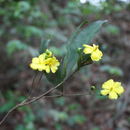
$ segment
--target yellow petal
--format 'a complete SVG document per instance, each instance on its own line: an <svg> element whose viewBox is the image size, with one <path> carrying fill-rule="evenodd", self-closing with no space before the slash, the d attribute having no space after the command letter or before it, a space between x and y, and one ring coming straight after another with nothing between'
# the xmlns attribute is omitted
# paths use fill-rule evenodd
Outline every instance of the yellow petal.
<svg viewBox="0 0 130 130"><path fill-rule="evenodd" d="M115 93L117 92L111 91L109 94L109 99L117 99L118 97L119 96Z"/></svg>
<svg viewBox="0 0 130 130"><path fill-rule="evenodd" d="M121 94L124 92L124 88L122 86L118 86L120 87L113 88L113 92L114 91L118 94L120 95Z"/></svg>
<svg viewBox="0 0 130 130"><path fill-rule="evenodd" d="M50 73L50 67L48 66L46 66L46 70L45 68L46 73Z"/></svg>
<svg viewBox="0 0 130 130"><path fill-rule="evenodd" d="M39 59L37 57L33 57L35 58L32 58L32 63L37 63L35 64L39 63Z"/></svg>
<svg viewBox="0 0 130 130"><path fill-rule="evenodd" d="M38 71L43 71L43 68L38 68Z"/></svg>
<svg viewBox="0 0 130 130"><path fill-rule="evenodd" d="M103 55L101 51L99 50L97 50L93 52L92 51L91 58L93 61L99 61L101 59Z"/></svg>
<svg viewBox="0 0 130 130"><path fill-rule="evenodd" d="M54 61L53 61L55 66L59 66L61 64L59 62L55 57Z"/></svg>
<svg viewBox="0 0 130 130"><path fill-rule="evenodd" d="M43 64L39 64L38 66L38 70L41 71L45 70L46 66Z"/></svg>
<svg viewBox="0 0 130 130"><path fill-rule="evenodd" d="M33 70L37 70L38 68L37 64L31 63L30 66Z"/></svg>
<svg viewBox="0 0 130 130"><path fill-rule="evenodd" d="M57 69L57 67L53 66L55 67L51 67L52 74L53 73L55 73Z"/></svg>
<svg viewBox="0 0 130 130"><path fill-rule="evenodd" d="M101 90L101 94L105 96L109 94L110 90Z"/></svg>
<svg viewBox="0 0 130 130"><path fill-rule="evenodd" d="M111 79L103 83L102 88L107 89L111 89L113 87L114 81Z"/></svg>
<svg viewBox="0 0 130 130"><path fill-rule="evenodd" d="M55 65L58 66L61 64L57 61Z"/></svg>
<svg viewBox="0 0 130 130"><path fill-rule="evenodd" d="M97 45L93 44L94 51L95 50L96 50L100 47Z"/></svg>
<svg viewBox="0 0 130 130"><path fill-rule="evenodd" d="M40 56L38 57L41 64L45 59L45 54L40 54L42 55L38 55Z"/></svg>
<svg viewBox="0 0 130 130"><path fill-rule="evenodd" d="M92 46L88 45L84 45L86 44L82 45L85 47L83 51L85 54L91 54L93 52L94 48Z"/></svg>

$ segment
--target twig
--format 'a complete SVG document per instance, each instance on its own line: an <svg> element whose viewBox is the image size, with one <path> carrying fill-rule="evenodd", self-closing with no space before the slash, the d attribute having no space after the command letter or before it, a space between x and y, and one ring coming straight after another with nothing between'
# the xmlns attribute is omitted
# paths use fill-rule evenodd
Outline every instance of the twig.
<svg viewBox="0 0 130 130"><path fill-rule="evenodd" d="M30 99L28 98L23 101L15 106L7 112L7 113L4 117L0 122L0 125L2 125L2 124L6 119L9 115L11 113L18 108L22 106L24 106L32 103L38 100L46 95L59 87L63 84L66 80L62 81L61 83L54 87L50 89L46 92L40 95L41 96L34 97Z"/></svg>
<svg viewBox="0 0 130 130"><path fill-rule="evenodd" d="M7 112L7 113L4 117L0 122L0 125L2 125L2 124L6 119L9 115L11 113L19 107L22 106L23 103L27 101L25 99L24 101L18 104Z"/></svg>
<svg viewBox="0 0 130 130"><path fill-rule="evenodd" d="M43 75L43 73L41 73L39 77L37 78L39 78L37 82L37 86L36 86L33 87L31 92L29 96L29 99L31 97L33 93L36 88L36 87L39 88L39 85Z"/></svg>
<svg viewBox="0 0 130 130"><path fill-rule="evenodd" d="M70 77L76 72L77 72L77 70L71 74L68 78L65 79L60 83L54 87L50 89L44 93L36 97L34 97L30 98L30 97L26 99L12 108L12 110L11 108L0 122L0 125L4 124L3 123L10 114L15 110L20 107L31 104L31 103L35 102L40 99L44 97L44 98L47 97L54 97L69 96L82 96L87 94L85 93L80 94L82 93L79 94L72 94L62 95L64 94L60 95L46 96L48 94L62 85L63 85L63 83L69 79L69 77Z"/></svg>
<svg viewBox="0 0 130 130"><path fill-rule="evenodd" d="M35 85L35 80L38 74L38 73L37 71L33 77L32 83L31 87L29 91L28 97L30 97L32 93L34 87L35 90L35 88L34 83Z"/></svg>
<svg viewBox="0 0 130 130"><path fill-rule="evenodd" d="M73 93L71 94L64 94L63 96L67 97L78 96L82 96L89 95L89 93L75 93L77 94Z"/></svg>

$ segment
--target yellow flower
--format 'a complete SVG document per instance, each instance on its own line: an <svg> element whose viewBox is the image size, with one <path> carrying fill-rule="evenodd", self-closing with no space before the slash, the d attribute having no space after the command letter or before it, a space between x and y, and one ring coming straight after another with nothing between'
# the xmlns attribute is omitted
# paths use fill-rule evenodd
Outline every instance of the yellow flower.
<svg viewBox="0 0 130 130"><path fill-rule="evenodd" d="M88 45L84 44L83 46L85 47L83 51L85 54L91 54L91 59L94 61L98 61L102 58L103 54L99 49L99 46L94 44L93 45L93 46Z"/></svg>
<svg viewBox="0 0 130 130"><path fill-rule="evenodd" d="M53 56L51 51L47 50L46 51L46 52L42 54L37 57L35 57L32 59L32 63L30 65L31 68L35 70L42 71L47 71L45 72L50 73L51 70L53 74L54 73L57 71L58 67L60 64L58 60L57 60L55 56Z"/></svg>
<svg viewBox="0 0 130 130"><path fill-rule="evenodd" d="M51 70L53 74L54 73L57 71L58 67L60 64L58 60L53 56L54 57L46 59L44 63L45 65L45 71L48 73L50 73Z"/></svg>
<svg viewBox="0 0 130 130"><path fill-rule="evenodd" d="M124 88L121 86L121 82L116 82L111 79L109 80L104 83L103 82L102 89L104 90L101 90L101 94L105 96L108 95L109 99L116 99L124 92Z"/></svg>
<svg viewBox="0 0 130 130"><path fill-rule="evenodd" d="M45 54L44 53L38 56L39 57L35 57L32 59L32 63L30 65L31 68L35 70L43 71L45 68L44 59L45 61Z"/></svg>

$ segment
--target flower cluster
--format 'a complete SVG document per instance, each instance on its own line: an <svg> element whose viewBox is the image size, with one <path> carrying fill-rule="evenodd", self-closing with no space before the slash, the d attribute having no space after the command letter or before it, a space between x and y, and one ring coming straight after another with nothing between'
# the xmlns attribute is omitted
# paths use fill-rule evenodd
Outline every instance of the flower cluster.
<svg viewBox="0 0 130 130"><path fill-rule="evenodd" d="M98 61L102 58L103 54L99 49L99 46L94 44L93 45L93 46L88 45L84 44L83 45L84 48L83 51L85 54L90 54L91 56L92 61Z"/></svg>
<svg viewBox="0 0 130 130"><path fill-rule="evenodd" d="M32 58L32 63L30 65L31 68L35 70L41 71L45 71L47 73L51 73L49 72L55 73L58 69L58 65L59 67L60 63L52 53L52 52L47 49L45 52L46 53L41 54L37 57ZM103 83L102 88L101 92L100 90L101 95L106 96L108 96L109 99L116 99L124 92L124 88L122 86L120 82L115 82L115 81L111 79ZM81 50L81 53L88 54L90 55L92 61L98 61L102 58L103 54L101 50L99 50L99 46L94 44L92 46L90 45L83 44L83 49L80 48L79 50ZM85 60L86 63L86 59L81 58L80 64Z"/></svg>
<svg viewBox="0 0 130 130"><path fill-rule="evenodd" d="M122 86L120 82L116 82L111 79L107 81L102 85L102 89L104 90L101 90L101 94L105 96L107 96L108 94L109 99L116 99L124 92L124 88Z"/></svg>
<svg viewBox="0 0 130 130"><path fill-rule="evenodd" d="M60 62L55 58L57 57L53 56L52 52L48 50L46 50L46 52L42 54L37 57L35 57L32 59L32 63L30 65L31 68L35 70L41 71L45 71L47 73L51 73L49 72L55 73L57 71L58 67L60 64Z"/></svg>

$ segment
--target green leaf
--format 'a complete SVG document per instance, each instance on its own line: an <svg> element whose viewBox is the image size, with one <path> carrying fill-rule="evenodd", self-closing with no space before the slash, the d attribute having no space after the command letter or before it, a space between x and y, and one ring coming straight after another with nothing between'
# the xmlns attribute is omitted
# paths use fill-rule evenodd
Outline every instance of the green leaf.
<svg viewBox="0 0 130 130"><path fill-rule="evenodd" d="M67 120L69 116L68 115L66 112L57 111L55 110L51 110L49 113L51 117L53 117L55 121L63 121Z"/></svg>
<svg viewBox="0 0 130 130"><path fill-rule="evenodd" d="M62 46L57 48L57 47L52 46L48 49L53 52L55 56L57 56L61 57L65 55L66 53L66 46L64 45Z"/></svg>
<svg viewBox="0 0 130 130"><path fill-rule="evenodd" d="M78 59L79 57L77 52L78 48L82 48L82 45L87 43L88 44L92 42L92 40L100 29L102 25L102 24L106 22L106 20L101 20L99 21L93 22L93 23L86 27L82 30L81 29L77 29L77 30L71 38L69 39L67 49L67 54L64 61L64 64L67 70L67 76L71 74L72 72L76 70L77 66Z"/></svg>
<svg viewBox="0 0 130 130"><path fill-rule="evenodd" d="M120 33L120 28L118 26L112 25L108 25L105 27L105 31L110 34L113 35L119 35Z"/></svg>
<svg viewBox="0 0 130 130"><path fill-rule="evenodd" d="M78 51L78 48L82 47L82 44L86 43L90 43L91 41L97 33L99 30L102 24L106 22L106 20L102 21L97 21L93 23L86 28L85 27L82 31L81 28L85 23L84 21L79 27L78 27L76 31L71 37L68 41L67 49L67 53L57 72L55 74L49 73L51 74L46 74L47 79L54 85L56 85L63 81L65 77L67 77L68 76L76 69L79 57L79 55L77 51ZM47 48L46 47L45 40L42 44L43 48ZM41 49L43 50L45 49ZM67 76L66 75L67 73Z"/></svg>
<svg viewBox="0 0 130 130"><path fill-rule="evenodd" d="M46 48L47 49L50 42L49 38L48 40L42 40L41 43L39 51L39 52L41 55L44 51L45 53Z"/></svg>
<svg viewBox="0 0 130 130"><path fill-rule="evenodd" d="M100 70L104 72L108 72L110 74L118 76L123 76L123 70L122 72L121 68L108 65L104 65L100 67Z"/></svg>
<svg viewBox="0 0 130 130"><path fill-rule="evenodd" d="M76 124L81 124L85 123L87 119L86 118L84 115L77 114L77 115L72 116L67 120L68 124L72 126Z"/></svg>
<svg viewBox="0 0 130 130"><path fill-rule="evenodd" d="M15 130L25 130L26 129L25 126L21 125L23 124L18 124L17 126L16 124Z"/></svg>
<svg viewBox="0 0 130 130"><path fill-rule="evenodd" d="M12 101L7 102L7 103L0 107L0 113L6 112L12 108L15 104L15 102L11 100Z"/></svg>
<svg viewBox="0 0 130 130"><path fill-rule="evenodd" d="M64 79L66 75L66 66L64 61L64 59L62 63L61 61L61 64L58 70L55 74L46 74L47 79L54 85L56 85L62 82ZM72 42L74 38L75 39L77 35L77 34L80 30L80 27L85 23L87 22L83 22L77 29L77 31L73 34L68 42L68 44Z"/></svg>
<svg viewBox="0 0 130 130"><path fill-rule="evenodd" d="M19 40L12 40L8 42L6 48L6 52L7 50L8 55L10 55L19 50L24 50L28 48L28 46L24 43Z"/></svg>
<svg viewBox="0 0 130 130"><path fill-rule="evenodd" d="M55 129L58 130L62 130L63 129L61 124L59 123L55 123Z"/></svg>
<svg viewBox="0 0 130 130"><path fill-rule="evenodd" d="M56 98L54 101L56 105L60 106L64 106L66 102L65 97L59 97L61 98Z"/></svg>
<svg viewBox="0 0 130 130"><path fill-rule="evenodd" d="M81 106L79 105L81 104L74 103L69 105L68 105L67 109L70 111L79 110Z"/></svg>

